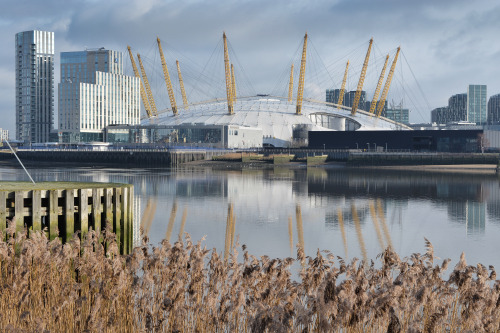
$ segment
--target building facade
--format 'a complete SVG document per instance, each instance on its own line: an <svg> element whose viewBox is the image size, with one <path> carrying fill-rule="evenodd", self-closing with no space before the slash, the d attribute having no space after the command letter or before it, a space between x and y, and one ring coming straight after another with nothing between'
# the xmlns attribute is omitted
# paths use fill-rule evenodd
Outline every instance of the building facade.
<svg viewBox="0 0 500 333"><path fill-rule="evenodd" d="M9 131L7 130L3 130L5 129L0 128L0 141L9 140Z"/></svg>
<svg viewBox="0 0 500 333"><path fill-rule="evenodd" d="M100 48L100 49L75 52L61 52L61 79L59 85L59 141L65 143L103 141L103 129L109 125L118 124L137 125L140 121L139 78L123 75L123 54L119 52Z"/></svg>
<svg viewBox="0 0 500 333"><path fill-rule="evenodd" d="M487 121L487 85L469 85L467 91L467 121L478 124L485 124Z"/></svg>
<svg viewBox="0 0 500 333"><path fill-rule="evenodd" d="M431 122L437 124L445 124L449 122L448 118L449 112L449 111L448 107L440 107L433 109L431 112Z"/></svg>
<svg viewBox="0 0 500 333"><path fill-rule="evenodd" d="M397 122L404 124L409 124L409 109L401 107L396 107L392 107L387 109L384 108L381 115L382 116Z"/></svg>
<svg viewBox="0 0 500 333"><path fill-rule="evenodd" d="M496 94L496 95L490 97L488 101L488 124L500 124L500 94Z"/></svg>
<svg viewBox="0 0 500 333"><path fill-rule="evenodd" d="M326 92L326 102L329 103L338 104L339 99L340 95L340 89L327 89Z"/></svg>
<svg viewBox="0 0 500 333"><path fill-rule="evenodd" d="M467 121L467 102L468 98L466 93L462 93L460 94L456 94L450 97L448 101L448 113L446 117L446 121L444 124L451 122Z"/></svg>
<svg viewBox="0 0 500 333"><path fill-rule="evenodd" d="M49 141L49 135L53 126L54 98L54 32L33 30L17 33L15 36L15 77L16 119L16 139L26 142L45 142Z"/></svg>

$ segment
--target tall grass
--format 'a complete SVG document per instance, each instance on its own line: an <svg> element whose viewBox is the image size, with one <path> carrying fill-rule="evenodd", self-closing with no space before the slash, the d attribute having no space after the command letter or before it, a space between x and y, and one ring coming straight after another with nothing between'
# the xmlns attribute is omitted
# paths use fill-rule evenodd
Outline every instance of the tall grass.
<svg viewBox="0 0 500 333"><path fill-rule="evenodd" d="M104 244L93 231L82 241L76 236L64 245L58 240L49 241L43 233L16 233L11 226L0 242L0 331L105 332L380 332L492 332L500 330L500 285L493 267L467 265L463 255L451 273L445 273L450 260L436 263L431 243L426 242L427 252L402 259L388 247L378 258L379 266L355 259L349 263L327 252L318 251L315 257L307 257L299 246L297 258L273 259L266 256L258 258L249 254L242 245L243 255L239 257L236 244L226 259L217 251L204 248L201 241L193 243L189 236L172 244L167 239L157 246L149 244L147 239L129 255L120 255L112 233L104 233ZM291 267L297 260L300 280L292 279Z"/></svg>

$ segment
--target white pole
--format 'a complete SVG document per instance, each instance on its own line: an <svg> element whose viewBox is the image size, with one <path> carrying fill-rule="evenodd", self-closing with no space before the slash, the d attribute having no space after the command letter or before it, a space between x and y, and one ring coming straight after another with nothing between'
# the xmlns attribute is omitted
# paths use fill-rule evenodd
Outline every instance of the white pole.
<svg viewBox="0 0 500 333"><path fill-rule="evenodd" d="M33 184L36 184L21 161L18 157L14 150L12 148L10 144L7 139L3 140L5 141L14 155L17 159L24 170Z"/></svg>

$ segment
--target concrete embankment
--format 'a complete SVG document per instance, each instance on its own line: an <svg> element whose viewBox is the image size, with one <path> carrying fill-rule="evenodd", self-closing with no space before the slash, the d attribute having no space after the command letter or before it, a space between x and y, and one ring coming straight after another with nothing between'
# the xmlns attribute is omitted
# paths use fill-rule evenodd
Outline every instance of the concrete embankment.
<svg viewBox="0 0 500 333"><path fill-rule="evenodd" d="M499 161L499 154L462 153L388 153L384 152L378 153L351 153L347 161L347 166L402 166L445 165L498 165Z"/></svg>
<svg viewBox="0 0 500 333"><path fill-rule="evenodd" d="M222 150L208 150L188 149L184 150L180 149L171 150L163 149L137 149L115 150L104 150L100 151L88 150L63 150L65 149L49 150L38 149L36 150L19 150L17 153L21 160L26 161L32 161L61 162L66 163L71 162L99 164L119 164L124 166L129 165L148 166L176 166L187 162L208 159L226 152Z"/></svg>

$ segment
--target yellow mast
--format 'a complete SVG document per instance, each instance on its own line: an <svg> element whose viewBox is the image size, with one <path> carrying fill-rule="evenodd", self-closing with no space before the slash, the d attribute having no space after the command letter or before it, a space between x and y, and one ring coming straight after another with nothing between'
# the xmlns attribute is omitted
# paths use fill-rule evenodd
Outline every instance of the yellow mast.
<svg viewBox="0 0 500 333"><path fill-rule="evenodd" d="M227 44L227 40L225 32L223 33L224 55L225 72L226 86L227 101L228 107L228 111L231 116L234 113L233 108L232 87L230 68L229 58Z"/></svg>
<svg viewBox="0 0 500 333"><path fill-rule="evenodd" d="M157 42L161 60L164 76L165 81L170 101L170 104L174 115L177 115L177 107L173 90L172 85L164 55L161 44L160 40L157 36Z"/></svg>
<svg viewBox="0 0 500 333"><path fill-rule="evenodd" d="M186 111L188 108L188 103L185 90L182 76L180 68L179 62L180 61L176 60L177 69L178 73L180 89L181 89L181 93L183 101L183 106Z"/></svg>
<svg viewBox="0 0 500 333"><path fill-rule="evenodd" d="M306 59L307 43L307 32L304 37L303 50L302 55L300 72L299 77L299 81L297 97L296 114L299 115L301 114L302 103L303 99L303 93L304 87Z"/></svg>
<svg viewBox="0 0 500 333"><path fill-rule="evenodd" d="M231 76L232 88L232 92L233 102L236 102L236 87L235 82L234 67L232 63L231 65Z"/></svg>
<svg viewBox="0 0 500 333"><path fill-rule="evenodd" d="M351 113L353 116L356 113L360 99L364 81L366 74L366 70L368 65L370 54L371 49L373 41L373 38L371 38L369 43L369 47L366 55L365 58L362 70L360 77L355 95L354 101L352 106Z"/></svg>
<svg viewBox="0 0 500 333"><path fill-rule="evenodd" d="M345 71L341 88L339 95L338 103L336 103L340 106L342 106L344 96L345 88L348 73L349 63L349 59L347 62Z"/></svg>
<svg viewBox="0 0 500 333"><path fill-rule="evenodd" d="M149 119L152 115L151 110L147 96L138 70L133 56L131 50L130 46L127 46L127 50L128 50L133 69L134 73L135 76L139 78L140 84L140 94L146 113Z"/></svg>
<svg viewBox="0 0 500 333"><path fill-rule="evenodd" d="M383 90L382 95L377 107L377 117L380 117L381 114L386 100L391 83L395 68L400 50L400 46L399 48L398 46L396 54L391 66L385 85Z"/></svg>
<svg viewBox="0 0 500 333"><path fill-rule="evenodd" d="M144 69L140 55L141 54L137 54L137 56L139 63L144 83L151 109L151 112L152 116L157 116L157 111L153 96L151 90L148 79L147 78L146 73Z"/></svg>
<svg viewBox="0 0 500 333"><path fill-rule="evenodd" d="M293 74L294 66L292 63L291 67L290 76L289 85L288 98L288 102L290 103L292 102L293 94Z"/></svg>
<svg viewBox="0 0 500 333"><path fill-rule="evenodd" d="M373 97L371 103L369 113L374 113L374 112L376 108L377 102L378 96L379 98L380 91L385 73L386 67L388 63L389 57L389 55L387 55L386 58L383 68L380 75L376 89Z"/></svg>

